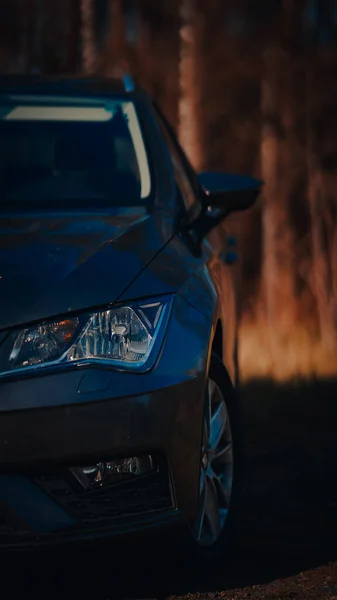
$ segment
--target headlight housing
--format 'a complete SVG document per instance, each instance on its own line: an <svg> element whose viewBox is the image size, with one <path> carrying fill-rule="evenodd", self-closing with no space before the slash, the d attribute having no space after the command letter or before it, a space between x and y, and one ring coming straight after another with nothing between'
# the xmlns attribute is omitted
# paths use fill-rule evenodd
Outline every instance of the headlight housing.
<svg viewBox="0 0 337 600"><path fill-rule="evenodd" d="M157 357L165 333L171 300L166 298L134 304L112 306L107 309L76 316L47 321L9 334L0 349L0 376L57 365L80 365L93 363L118 369L144 372L152 367Z"/></svg>

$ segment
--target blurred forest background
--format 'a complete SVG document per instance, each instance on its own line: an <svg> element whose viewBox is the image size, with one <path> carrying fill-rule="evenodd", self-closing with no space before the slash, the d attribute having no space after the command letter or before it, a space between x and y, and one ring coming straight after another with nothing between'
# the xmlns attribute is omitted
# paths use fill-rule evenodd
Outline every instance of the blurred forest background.
<svg viewBox="0 0 337 600"><path fill-rule="evenodd" d="M184 148L196 170L221 170L254 175L265 180L262 202L247 216L231 219L226 226L239 235L240 272L243 294L239 350L243 378L271 375L278 380L333 375L337 369L337 0L0 0L0 68L1 72L50 73L95 73L113 76L129 72L153 94L177 132Z"/></svg>

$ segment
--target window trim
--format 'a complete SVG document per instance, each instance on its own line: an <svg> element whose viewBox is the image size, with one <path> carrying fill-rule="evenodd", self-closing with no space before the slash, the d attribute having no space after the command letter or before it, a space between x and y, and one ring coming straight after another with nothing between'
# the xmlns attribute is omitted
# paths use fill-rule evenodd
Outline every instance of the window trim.
<svg viewBox="0 0 337 600"><path fill-rule="evenodd" d="M197 175L180 145L172 128L155 101L153 101L153 105L157 118L170 158L176 184L180 193L182 193L177 181L176 180L175 169L172 163L171 151L166 140L166 136L173 147L178 159L179 160L188 180L195 198L194 203L188 207L187 207L184 201L182 209L183 209L185 220L189 222L195 219L201 214L203 209L202 202L202 189L198 181Z"/></svg>

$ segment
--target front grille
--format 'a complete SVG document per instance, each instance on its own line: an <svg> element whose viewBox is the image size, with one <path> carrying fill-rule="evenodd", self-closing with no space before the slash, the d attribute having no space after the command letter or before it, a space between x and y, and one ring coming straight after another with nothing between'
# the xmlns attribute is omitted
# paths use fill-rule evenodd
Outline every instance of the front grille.
<svg viewBox="0 0 337 600"><path fill-rule="evenodd" d="M52 470L42 470L38 472L22 474L46 493L72 517L76 522L74 526L61 531L40 535L42 541L45 537L49 541L66 538L73 535L84 536L92 531L121 529L129 524L136 525L144 517L148 518L159 513L174 508L174 504L171 483L168 468L164 457L157 457L155 461L155 467L152 472L144 475L133 475L126 477L116 477L116 482L109 483L106 487L97 487L93 489L83 489L74 475L71 469L65 468ZM11 512L10 507L0 507L0 546L13 545L35 541L36 537L26 524L18 521L15 514Z"/></svg>
<svg viewBox="0 0 337 600"><path fill-rule="evenodd" d="M91 525L106 527L112 522L134 516L172 508L173 504L168 471L163 464L158 464L154 472L144 475L139 475L126 479L120 478L116 482L104 487L99 487L87 490L81 489L71 471L65 471L54 474L43 473L34 477L34 481L50 496L71 516L83 526Z"/></svg>

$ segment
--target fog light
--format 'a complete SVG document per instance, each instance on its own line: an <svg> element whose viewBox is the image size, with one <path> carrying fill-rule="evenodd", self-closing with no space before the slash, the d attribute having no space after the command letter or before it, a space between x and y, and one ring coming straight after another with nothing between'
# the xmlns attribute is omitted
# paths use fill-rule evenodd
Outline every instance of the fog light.
<svg viewBox="0 0 337 600"><path fill-rule="evenodd" d="M122 478L134 477L152 472L154 468L152 457L151 455L144 455L112 460L110 461L102 461L92 465L72 468L71 471L75 476L81 485L86 489L97 486L102 487L114 483Z"/></svg>

